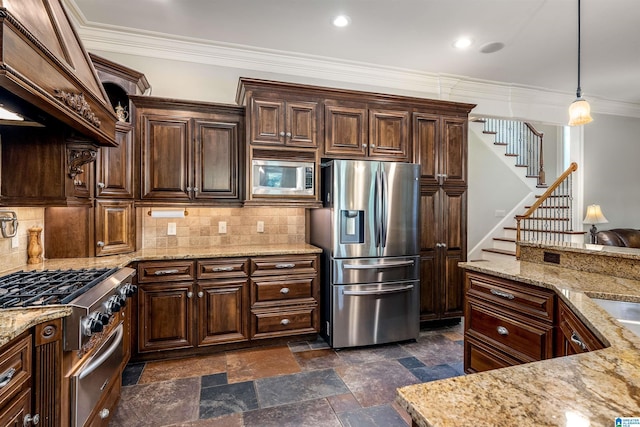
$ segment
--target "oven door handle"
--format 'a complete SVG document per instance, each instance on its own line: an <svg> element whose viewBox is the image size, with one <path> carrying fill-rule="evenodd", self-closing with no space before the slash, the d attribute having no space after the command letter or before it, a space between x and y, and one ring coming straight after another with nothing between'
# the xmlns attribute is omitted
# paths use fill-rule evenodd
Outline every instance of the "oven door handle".
<svg viewBox="0 0 640 427"><path fill-rule="evenodd" d="M397 287L391 288L378 290L362 291L351 291L343 290L343 295L352 295L356 296L371 295L375 295L395 293L404 292L413 289L414 285L407 285L409 286Z"/></svg>
<svg viewBox="0 0 640 427"><path fill-rule="evenodd" d="M121 323L116 330L116 336L114 341L107 350L94 360L92 358L84 370L79 374L78 379L80 380L84 378L89 375L105 361L117 349L121 342L123 337L123 326Z"/></svg>

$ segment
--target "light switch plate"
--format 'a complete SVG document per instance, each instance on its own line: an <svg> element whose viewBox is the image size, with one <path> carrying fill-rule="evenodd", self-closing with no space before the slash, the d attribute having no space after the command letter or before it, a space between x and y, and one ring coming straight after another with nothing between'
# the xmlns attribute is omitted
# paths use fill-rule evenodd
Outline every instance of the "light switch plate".
<svg viewBox="0 0 640 427"><path fill-rule="evenodd" d="M218 233L221 234L226 234L227 232L227 222L225 221L219 221L218 224Z"/></svg>
<svg viewBox="0 0 640 427"><path fill-rule="evenodd" d="M19 237L17 236L13 236L11 240L11 248L14 249L18 248L19 246Z"/></svg>
<svg viewBox="0 0 640 427"><path fill-rule="evenodd" d="M168 225L167 231L167 235L176 235L176 223L172 222L169 222Z"/></svg>
<svg viewBox="0 0 640 427"><path fill-rule="evenodd" d="M264 233L264 221L257 221L257 232L260 233Z"/></svg>

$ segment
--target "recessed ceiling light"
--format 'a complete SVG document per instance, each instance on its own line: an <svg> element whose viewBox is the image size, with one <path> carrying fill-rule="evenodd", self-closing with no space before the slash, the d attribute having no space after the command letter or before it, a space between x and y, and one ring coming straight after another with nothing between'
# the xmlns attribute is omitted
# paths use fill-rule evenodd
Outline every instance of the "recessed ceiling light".
<svg viewBox="0 0 640 427"><path fill-rule="evenodd" d="M349 25L351 21L350 17L346 15L339 15L332 18L332 24L337 27L345 27Z"/></svg>
<svg viewBox="0 0 640 427"><path fill-rule="evenodd" d="M453 44L454 47L458 49L465 49L472 45L472 41L470 38L464 37L459 37Z"/></svg>

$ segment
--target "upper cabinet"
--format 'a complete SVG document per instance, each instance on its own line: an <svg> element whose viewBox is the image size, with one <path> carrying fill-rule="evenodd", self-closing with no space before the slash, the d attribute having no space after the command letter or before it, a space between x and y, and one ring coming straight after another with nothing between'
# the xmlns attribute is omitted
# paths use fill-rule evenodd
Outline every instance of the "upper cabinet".
<svg viewBox="0 0 640 427"><path fill-rule="evenodd" d="M135 107L137 128L136 135L139 140L141 160L141 200L150 202L206 202L239 203L241 199L242 166L243 150L240 143L244 134L244 108L235 106L137 96L131 98Z"/></svg>
<svg viewBox="0 0 640 427"><path fill-rule="evenodd" d="M264 97L257 96L251 99L250 112L250 144L278 145L295 147L316 148L318 143L317 132L317 103L282 99L278 97L270 98L265 95Z"/></svg>

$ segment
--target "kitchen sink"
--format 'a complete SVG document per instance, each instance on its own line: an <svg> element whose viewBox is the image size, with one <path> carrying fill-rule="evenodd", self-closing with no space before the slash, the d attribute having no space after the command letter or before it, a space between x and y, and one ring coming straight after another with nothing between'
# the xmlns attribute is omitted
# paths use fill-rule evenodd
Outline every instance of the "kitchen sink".
<svg viewBox="0 0 640 427"><path fill-rule="evenodd" d="M592 298L592 300L600 306L623 325L640 337L640 303L617 301Z"/></svg>

